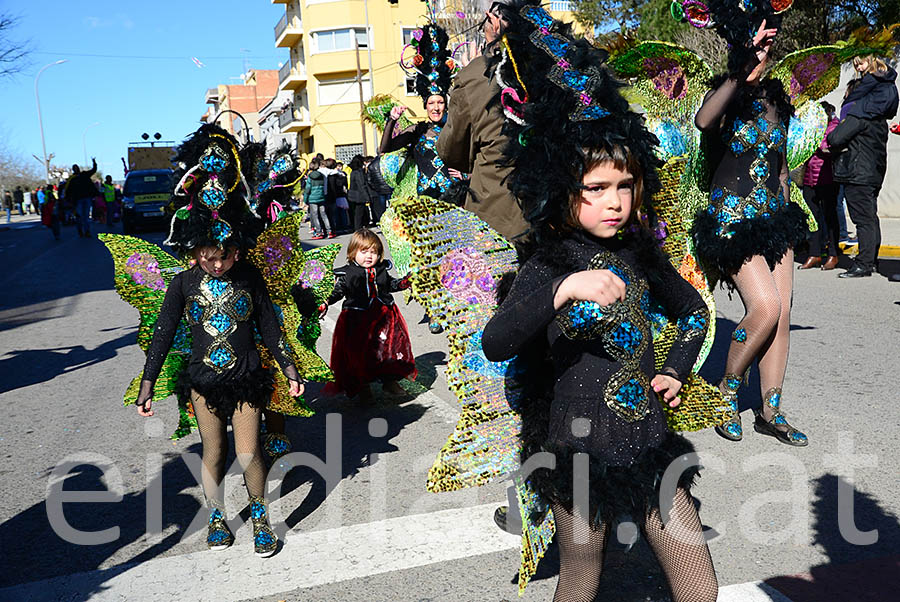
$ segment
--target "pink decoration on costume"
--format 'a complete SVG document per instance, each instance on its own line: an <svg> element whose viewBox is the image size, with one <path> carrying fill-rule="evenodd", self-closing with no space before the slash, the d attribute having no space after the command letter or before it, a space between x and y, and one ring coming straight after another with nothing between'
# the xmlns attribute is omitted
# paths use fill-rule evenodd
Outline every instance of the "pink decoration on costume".
<svg viewBox="0 0 900 602"><path fill-rule="evenodd" d="M212 210L212 217L214 220L218 220L219 219L219 215L217 210Z"/></svg>
<svg viewBox="0 0 900 602"><path fill-rule="evenodd" d="M471 247L464 248L450 251L443 259L439 267L440 282L454 297L467 303L495 304L495 283L489 267L482 254Z"/></svg>
<svg viewBox="0 0 900 602"><path fill-rule="evenodd" d="M791 73L790 90L790 96L792 100L802 93L809 85L818 80L827 69L831 66L834 61L835 56L832 52L822 54L813 54L804 59L794 66Z"/></svg>
<svg viewBox="0 0 900 602"><path fill-rule="evenodd" d="M269 216L271 221L275 222L278 218L279 213L283 210L283 206L276 201L272 201L269 207Z"/></svg>
<svg viewBox="0 0 900 602"><path fill-rule="evenodd" d="M571 65L568 61L564 59L560 59L557 63L557 67L558 66L564 69L568 69L572 66Z"/></svg>
<svg viewBox="0 0 900 602"><path fill-rule="evenodd" d="M592 100L590 96L584 93L580 93L580 101L585 105L590 105Z"/></svg>
<svg viewBox="0 0 900 602"><path fill-rule="evenodd" d="M146 286L154 290L164 290L167 286L160 273L158 262L152 254L146 253L133 253L126 261L125 271L129 274L135 283Z"/></svg>
<svg viewBox="0 0 900 602"><path fill-rule="evenodd" d="M541 27L540 30L543 35L549 35L550 32L548 28L544 27Z"/></svg>
<svg viewBox="0 0 900 602"><path fill-rule="evenodd" d="M457 18L461 19L465 19L466 17L465 13L461 11L457 11L455 14Z"/></svg>
<svg viewBox="0 0 900 602"><path fill-rule="evenodd" d="M412 35L415 40L421 40L421 39L423 35L423 31L420 29L416 29L413 33Z"/></svg>
<svg viewBox="0 0 900 602"><path fill-rule="evenodd" d="M670 99L683 99L686 95L688 84L684 71L675 60L664 57L649 57L642 62L645 71L657 89Z"/></svg>
<svg viewBox="0 0 900 602"><path fill-rule="evenodd" d="M508 87L501 91L501 105L510 112L519 117L522 117L523 113L521 109L521 106L524 102L519 96L517 92L514 88ZM508 98L512 98L512 101L509 101Z"/></svg>

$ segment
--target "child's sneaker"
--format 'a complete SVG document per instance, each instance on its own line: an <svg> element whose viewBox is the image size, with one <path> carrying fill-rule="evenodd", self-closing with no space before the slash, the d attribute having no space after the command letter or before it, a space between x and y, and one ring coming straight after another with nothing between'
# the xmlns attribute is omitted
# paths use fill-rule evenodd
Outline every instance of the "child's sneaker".
<svg viewBox="0 0 900 602"><path fill-rule="evenodd" d="M266 501L261 497L252 496L250 499L250 517L253 525L254 537L254 550L256 555L260 557L268 557L273 555L277 549L278 539L268 523L268 511Z"/></svg>
<svg viewBox="0 0 900 602"><path fill-rule="evenodd" d="M215 507L211 510L208 525L207 545L210 550L223 550L231 546L234 541L234 537L225 520L223 512L218 508Z"/></svg>
<svg viewBox="0 0 900 602"><path fill-rule="evenodd" d="M321 240L325 238L325 236L317 233L318 234L314 234L311 238L311 240Z"/></svg>

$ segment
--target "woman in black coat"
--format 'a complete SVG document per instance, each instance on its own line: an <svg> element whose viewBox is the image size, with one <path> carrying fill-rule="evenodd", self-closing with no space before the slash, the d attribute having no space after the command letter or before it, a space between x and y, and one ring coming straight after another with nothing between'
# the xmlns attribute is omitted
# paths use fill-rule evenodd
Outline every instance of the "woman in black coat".
<svg viewBox="0 0 900 602"><path fill-rule="evenodd" d="M844 184L844 197L852 220L856 226L859 243L859 251L852 267L838 276L842 278L866 277L873 273L881 241L880 225L877 214L877 202L887 167L888 120L894 117L898 112L897 72L875 56L854 57L854 66L861 75L861 79L844 101L844 107L850 106L844 119L827 137L828 144L837 155L834 161L834 181Z"/></svg>
<svg viewBox="0 0 900 602"><path fill-rule="evenodd" d="M349 163L351 169L349 187L347 196L349 203L352 223L354 231L358 231L362 228L367 226L369 221L369 204L371 200L370 192L366 180L366 174L363 168L363 157L360 155L355 155Z"/></svg>

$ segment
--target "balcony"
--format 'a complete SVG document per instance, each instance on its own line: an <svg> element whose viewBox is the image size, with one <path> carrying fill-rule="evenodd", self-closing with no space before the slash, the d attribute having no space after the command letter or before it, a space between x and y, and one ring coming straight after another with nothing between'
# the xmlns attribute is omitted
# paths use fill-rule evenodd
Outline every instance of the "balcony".
<svg viewBox="0 0 900 602"><path fill-rule="evenodd" d="M289 48L295 45L303 36L302 23L299 17L295 16L289 16L286 12L275 27L275 32L276 46Z"/></svg>
<svg viewBox="0 0 900 602"><path fill-rule="evenodd" d="M311 123L308 110L304 108L295 108L291 105L281 113L278 118L280 130L282 134L299 132L306 128L311 127Z"/></svg>
<svg viewBox="0 0 900 602"><path fill-rule="evenodd" d="M293 65L290 59L279 69L279 88L282 90L296 90L306 85L307 80L305 66L301 63Z"/></svg>
<svg viewBox="0 0 900 602"><path fill-rule="evenodd" d="M208 88L205 95L205 104L217 104L219 100L218 88Z"/></svg>
<svg viewBox="0 0 900 602"><path fill-rule="evenodd" d="M272 4L289 4L291 0L272 0Z"/></svg>
<svg viewBox="0 0 900 602"><path fill-rule="evenodd" d="M549 4L549 12L574 12L574 2L567 0L552 0Z"/></svg>

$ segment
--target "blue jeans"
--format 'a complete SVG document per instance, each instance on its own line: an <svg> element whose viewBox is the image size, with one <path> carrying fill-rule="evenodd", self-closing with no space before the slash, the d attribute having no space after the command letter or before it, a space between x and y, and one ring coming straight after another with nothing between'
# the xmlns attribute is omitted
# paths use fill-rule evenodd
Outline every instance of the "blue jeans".
<svg viewBox="0 0 900 602"><path fill-rule="evenodd" d="M76 210L78 214L77 228L80 235L90 235L90 214L93 201L92 196L76 200Z"/></svg>

